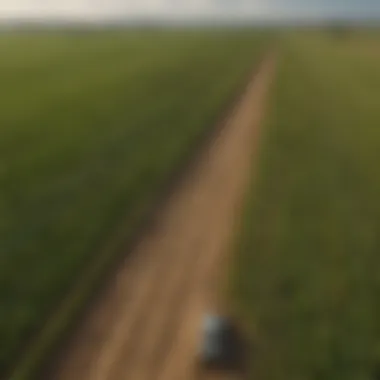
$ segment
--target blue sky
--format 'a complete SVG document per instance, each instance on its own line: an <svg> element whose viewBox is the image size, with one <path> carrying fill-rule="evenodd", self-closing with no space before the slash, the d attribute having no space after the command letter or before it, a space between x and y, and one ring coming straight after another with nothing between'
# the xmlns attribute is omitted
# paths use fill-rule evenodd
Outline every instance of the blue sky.
<svg viewBox="0 0 380 380"><path fill-rule="evenodd" d="M258 19L271 18L305 17L350 16L364 17L368 15L380 17L380 0L0 0L0 18L39 17L45 18L54 17L61 17L91 19L104 19L118 17L132 18L141 16L181 18L202 17L219 17L254 18Z"/></svg>

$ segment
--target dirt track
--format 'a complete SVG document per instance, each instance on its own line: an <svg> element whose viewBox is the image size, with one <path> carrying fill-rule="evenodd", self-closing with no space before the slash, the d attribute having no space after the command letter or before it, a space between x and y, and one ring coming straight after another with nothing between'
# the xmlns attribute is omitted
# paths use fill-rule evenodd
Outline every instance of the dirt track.
<svg viewBox="0 0 380 380"><path fill-rule="evenodd" d="M222 260L228 252L235 225L239 217L244 194L249 178L251 155L255 150L265 97L274 71L274 59L268 58L247 88L245 95L218 136L197 165L181 184L176 192L169 200L156 222L154 229L148 233L120 268L110 286L88 315L69 344L68 349L53 369L52 380L176 380L196 379L194 362L199 336L199 325L201 314L206 309L221 306L218 297L219 270L222 266Z"/></svg>

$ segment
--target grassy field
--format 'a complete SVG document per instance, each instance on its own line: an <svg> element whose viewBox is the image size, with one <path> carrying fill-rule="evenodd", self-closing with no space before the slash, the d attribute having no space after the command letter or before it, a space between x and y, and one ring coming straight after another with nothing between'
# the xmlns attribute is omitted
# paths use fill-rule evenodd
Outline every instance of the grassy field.
<svg viewBox="0 0 380 380"><path fill-rule="evenodd" d="M380 174L378 166L380 161L380 71L379 38L360 36L333 38L326 33L287 37L281 50L278 78L271 100L271 109L266 125L261 153L260 170L252 189L252 195L247 206L244 229L241 236L234 291L240 311L248 318L256 348L252 358L252 378L263 380L338 380L363 380L378 379L380 375L380 197Z"/></svg>
<svg viewBox="0 0 380 380"><path fill-rule="evenodd" d="M51 313L74 286L73 301L68 298L66 311L45 336L45 341L39 347L39 354L47 350L52 338L61 331L73 311L81 302L102 269L115 255L114 245L109 245L118 232L125 240L132 236L146 211L155 199L157 192L194 148L205 129L212 126L223 108L257 61L262 44L261 37L250 33L196 32L179 33L147 32L124 33L62 34L0 34L0 103L0 251L0 375L9 369L22 350L24 341L41 327ZM80 292L75 287L80 276L84 282Z"/></svg>

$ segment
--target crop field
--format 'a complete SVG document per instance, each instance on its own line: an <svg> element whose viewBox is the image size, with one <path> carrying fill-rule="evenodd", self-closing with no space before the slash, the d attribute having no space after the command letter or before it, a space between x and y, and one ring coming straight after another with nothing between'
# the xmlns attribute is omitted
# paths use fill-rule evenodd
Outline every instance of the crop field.
<svg viewBox="0 0 380 380"><path fill-rule="evenodd" d="M138 379L193 379L194 374L184 372L193 361L192 344L206 293L210 303L222 299L215 290L222 279L223 253L231 235L237 235L231 282L231 306L243 318L254 346L250 362L252 380L374 380L380 378L380 200L380 56L378 32L333 30L283 33L275 41L263 33L248 31L136 31L6 33L0 34L0 286L0 378L12 372L11 380L31 380L49 351L57 345L113 264L122 256L165 189L195 155L212 127L222 124L224 128L186 178L166 202L151 235L129 253L142 257L119 265L105 298L88 310L63 355L50 363L56 380L129 378ZM253 156L252 183L247 196L242 223L236 222L239 203L243 196L251 152ZM249 84L224 124L219 120L245 84ZM254 68L258 70L254 79L248 82Z"/></svg>
<svg viewBox="0 0 380 380"><path fill-rule="evenodd" d="M102 271L115 258L116 245L132 236L147 210L155 200L157 192L192 151L207 128L213 125L221 111L242 84L258 59L263 45L261 36L254 33L208 32L167 33L153 32L66 34L56 32L49 34L0 34L0 243L0 375L13 366L28 339L37 332L71 289L76 289L67 309L48 336L61 330L72 312L85 298L86 292ZM76 288L79 277L85 286Z"/></svg>
<svg viewBox="0 0 380 380"><path fill-rule="evenodd" d="M248 320L256 347L251 360L252 378L263 380L340 379L351 380L378 379L380 375L380 276L379 272L380 224L380 60L378 35L333 36L322 32L318 34L293 35L284 38L280 52L277 80L271 99L271 108L265 125L258 176L255 180L245 213L244 227L239 240L239 253L236 263L233 294L238 308Z"/></svg>

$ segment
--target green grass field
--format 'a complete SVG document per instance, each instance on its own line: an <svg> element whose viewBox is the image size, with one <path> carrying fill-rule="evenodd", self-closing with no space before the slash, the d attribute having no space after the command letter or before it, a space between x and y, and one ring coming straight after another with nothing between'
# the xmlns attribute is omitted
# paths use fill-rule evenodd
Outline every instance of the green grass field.
<svg viewBox="0 0 380 380"><path fill-rule="evenodd" d="M221 111L257 62L262 45L260 37L251 33L207 32L168 33L162 32L139 32L121 33L112 32L87 34L0 34L0 103L0 251L0 375L15 363L24 347L24 341L38 330L73 287L73 299L68 298L66 310L45 335L36 355L28 365L48 350L52 339L61 332L70 316L90 292L92 284L115 255L116 241L121 234L125 241L134 234L139 223L156 198L157 192L191 152L207 128L212 127ZM79 277L82 281L81 288L76 288Z"/></svg>
<svg viewBox="0 0 380 380"><path fill-rule="evenodd" d="M259 34L248 32L182 32L132 32L0 34L0 280L0 378L24 356L22 363L12 380L28 380L80 309L109 265L117 258L120 245L132 238L157 198L160 191L191 154L265 51L269 41ZM233 302L247 322L255 348L252 354L252 379L268 380L374 380L380 377L380 254L380 173L380 55L378 34L362 32L339 36L321 32L286 35L280 42L277 80L273 89L265 122L259 162L255 162L257 174L247 204L233 279Z"/></svg>
<svg viewBox="0 0 380 380"><path fill-rule="evenodd" d="M239 309L248 320L256 347L252 360L252 379L269 380L369 380L378 379L380 374L380 197L380 59L378 37L352 36L348 38L333 38L326 33L310 34L302 36L293 36L284 39L280 54L278 78L271 99L271 108L265 126L258 175L252 187L252 194L248 202L234 278L234 294Z"/></svg>

